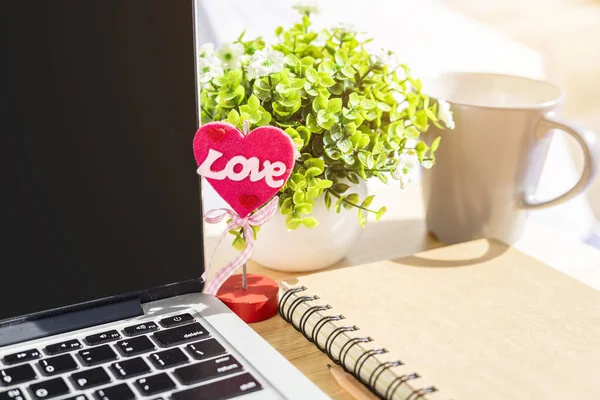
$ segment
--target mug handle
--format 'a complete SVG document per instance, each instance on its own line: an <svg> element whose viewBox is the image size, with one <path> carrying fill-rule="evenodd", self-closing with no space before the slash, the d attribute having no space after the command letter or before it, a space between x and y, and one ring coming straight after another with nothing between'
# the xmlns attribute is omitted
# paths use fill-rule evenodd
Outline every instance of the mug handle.
<svg viewBox="0 0 600 400"><path fill-rule="evenodd" d="M593 180L598 170L598 158L600 154L600 145L595 134L587 128L558 118L551 113L545 115L540 122L538 134L535 136L538 140L544 137L553 129L558 129L572 136L580 146L584 155L584 165L582 174L578 182L569 190L563 194L555 198L545 201L537 201L534 194L524 194L522 200L522 207L526 209L541 209L557 205L573 198L583 192Z"/></svg>

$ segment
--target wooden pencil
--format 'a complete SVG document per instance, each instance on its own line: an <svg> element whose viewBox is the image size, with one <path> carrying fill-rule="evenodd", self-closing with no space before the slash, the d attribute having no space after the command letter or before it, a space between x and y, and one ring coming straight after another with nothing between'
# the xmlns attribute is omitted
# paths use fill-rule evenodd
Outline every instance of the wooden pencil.
<svg viewBox="0 0 600 400"><path fill-rule="evenodd" d="M347 373L342 369L336 366L331 365L327 364L328 368L334 378L341 387L356 400L378 400L378 397L374 394L366 387L357 380L352 375Z"/></svg>

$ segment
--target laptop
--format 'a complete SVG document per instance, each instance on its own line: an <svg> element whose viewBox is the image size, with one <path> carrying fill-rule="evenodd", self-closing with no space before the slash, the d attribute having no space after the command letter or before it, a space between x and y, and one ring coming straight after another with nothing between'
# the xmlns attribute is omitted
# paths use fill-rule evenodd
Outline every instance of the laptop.
<svg viewBox="0 0 600 400"><path fill-rule="evenodd" d="M327 398L321 391L215 297L202 294L204 261L201 189L192 152L192 140L198 125L195 81L194 12L192 1L55 1L10 3L2 6L8 32L4 63L9 69L3 89L6 116L2 135L3 171L1 203L0 332L0 400L49 399L103 400L156 399L186 400L239 398L248 399L312 399Z"/></svg>

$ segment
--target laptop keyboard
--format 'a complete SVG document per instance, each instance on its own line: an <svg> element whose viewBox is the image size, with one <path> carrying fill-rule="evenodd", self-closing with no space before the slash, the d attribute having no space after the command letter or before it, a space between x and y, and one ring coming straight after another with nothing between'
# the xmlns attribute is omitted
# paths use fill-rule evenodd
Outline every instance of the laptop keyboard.
<svg viewBox="0 0 600 400"><path fill-rule="evenodd" d="M40 400L44 399L77 400L130 400L149 397L155 400L177 400L226 399L263 389L261 384L247 371L241 363L189 313L162 318L158 323L150 321L126 327L120 330L115 329L89 335L81 340L73 339L48 345L41 351L35 348L4 356L2 360L5 367L0 367L0 400Z"/></svg>

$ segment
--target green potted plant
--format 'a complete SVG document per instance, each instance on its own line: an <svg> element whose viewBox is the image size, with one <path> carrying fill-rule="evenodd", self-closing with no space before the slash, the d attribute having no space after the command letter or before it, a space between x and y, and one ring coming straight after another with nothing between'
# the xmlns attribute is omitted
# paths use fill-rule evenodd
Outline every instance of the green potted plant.
<svg viewBox="0 0 600 400"><path fill-rule="evenodd" d="M297 6L302 20L289 28L278 27L275 32L278 41L270 45L260 38L247 40L243 32L235 42L222 45L216 52L212 44L202 45L199 56L200 110L202 123L225 120L241 128L244 120L249 121L251 129L263 125L276 125L290 135L299 153L292 176L279 192L279 213L260 230L252 258L263 265L279 269L304 270L322 268L341 259L356 240L370 213L378 221L386 210L385 206L373 207L374 196L367 196L365 182L370 179L378 179L387 184L393 179L403 186L409 183L416 167L432 168L440 138L435 139L430 146L419 139L432 123L439 128L453 128L452 114L445 101L431 101L421 90L421 82L412 76L408 67L400 63L393 52L371 47L371 41L347 26L338 26L317 32L312 26L310 16L315 10L313 6ZM234 248L243 249L245 244L240 231L232 231Z"/></svg>

